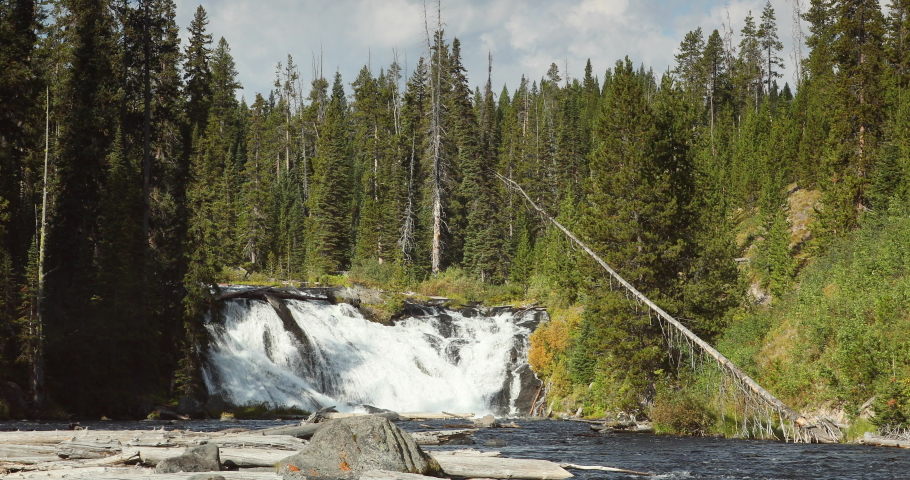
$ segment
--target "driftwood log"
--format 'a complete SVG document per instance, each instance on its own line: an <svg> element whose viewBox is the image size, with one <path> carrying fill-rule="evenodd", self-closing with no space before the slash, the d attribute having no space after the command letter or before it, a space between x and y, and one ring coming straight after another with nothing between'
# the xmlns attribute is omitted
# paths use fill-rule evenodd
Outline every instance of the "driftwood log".
<svg viewBox="0 0 910 480"><path fill-rule="evenodd" d="M443 411L442 413L446 415L449 415L455 418L458 418L464 420L471 420L472 416L472 415L459 414L451 413Z"/></svg>
<svg viewBox="0 0 910 480"><path fill-rule="evenodd" d="M256 435L253 431L249 434L233 435L213 438L206 443L217 444L220 448L258 448L295 451L300 450L307 442L295 436L285 434L271 435Z"/></svg>
<svg viewBox="0 0 910 480"><path fill-rule="evenodd" d="M58 457L66 459L96 459L120 454L123 450L120 441L109 437L101 438L75 438L64 441L57 445L55 449L55 453Z"/></svg>
<svg viewBox="0 0 910 480"><path fill-rule="evenodd" d="M446 475L469 478L523 479L534 480L557 480L572 477L570 473L555 463L543 460L533 460L474 456L470 455L433 455Z"/></svg>
<svg viewBox="0 0 910 480"><path fill-rule="evenodd" d="M889 438L875 435L870 432L866 432L863 437L858 443L869 445L902 448L910 448L910 440Z"/></svg>
<svg viewBox="0 0 910 480"><path fill-rule="evenodd" d="M86 430L78 431L63 430L51 431L0 432L0 445L55 445L70 439L84 439L104 437L119 441L124 445L134 441L163 442L168 441L174 443L174 446L185 446L192 445L197 440L219 435L227 435L219 432L209 433L182 431L141 430L104 431Z"/></svg>
<svg viewBox="0 0 910 480"><path fill-rule="evenodd" d="M420 420L443 420L455 418L461 419L474 417L474 413L443 413L421 412L413 412L409 413L397 413L401 420L409 421ZM366 413L338 412L334 412L323 415L328 419L335 419L369 415L376 415L374 414Z"/></svg>
<svg viewBox="0 0 910 480"><path fill-rule="evenodd" d="M323 301L327 301L334 304L337 301L330 289L323 289L318 293L309 293L299 290L273 286L266 287L246 289L228 292L222 294L218 296L217 300L244 299L250 299L267 301L266 295L282 299L310 301L316 300Z"/></svg>
<svg viewBox="0 0 910 480"><path fill-rule="evenodd" d="M458 450L436 451L432 453L433 456L448 455L469 456L488 457L499 457L502 453L498 451L483 451L472 449L465 449L463 450Z"/></svg>
<svg viewBox="0 0 910 480"><path fill-rule="evenodd" d="M130 467L119 468L101 467L41 472L39 476L36 472L21 472L8 474L3 478L16 479L28 479L39 478L43 480L74 479L103 479L107 478L119 480L147 480L151 479L158 480L188 480L201 473L194 473L153 474L147 471ZM276 473L268 472L230 471L212 472L212 474L224 477L227 480L282 480L281 476Z"/></svg>
<svg viewBox="0 0 910 480"><path fill-rule="evenodd" d="M559 466L566 469L587 470L604 471L609 472L622 473L645 476L653 476L652 473L636 471L604 466L587 466L564 463L560 463Z"/></svg>
<svg viewBox="0 0 910 480"><path fill-rule="evenodd" d="M7 462L11 463L32 464L59 460L59 458L55 453L55 447L44 445L0 445L0 463Z"/></svg>
<svg viewBox="0 0 910 480"><path fill-rule="evenodd" d="M467 438L477 431L477 429L461 429L459 430L443 430L433 431L411 432L411 435L418 445L442 445L450 443L456 440L462 440Z"/></svg>
<svg viewBox="0 0 910 480"><path fill-rule="evenodd" d="M369 470L360 475L359 480L436 480L436 477L430 477L418 474L381 470Z"/></svg>
<svg viewBox="0 0 910 480"><path fill-rule="evenodd" d="M294 437L300 439L309 439L326 423L318 423L316 424L293 425L277 427L273 427L261 430L255 430L249 434L270 435L285 435Z"/></svg>

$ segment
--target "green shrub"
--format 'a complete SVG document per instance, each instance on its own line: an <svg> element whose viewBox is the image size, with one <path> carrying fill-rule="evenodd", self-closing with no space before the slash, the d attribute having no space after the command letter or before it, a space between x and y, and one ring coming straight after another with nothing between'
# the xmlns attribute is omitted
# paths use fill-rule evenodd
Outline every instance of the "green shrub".
<svg viewBox="0 0 910 480"><path fill-rule="evenodd" d="M881 392L877 395L873 404L873 408L875 415L871 421L878 429L884 429L907 428L910 423L910 383L906 380L901 381L893 377L888 385L883 388Z"/></svg>
<svg viewBox="0 0 910 480"><path fill-rule="evenodd" d="M711 433L717 421L717 414L709 405L703 393L684 388L671 388L665 387L659 389L654 401L650 416L654 424L656 433L684 435L703 436Z"/></svg>
<svg viewBox="0 0 910 480"><path fill-rule="evenodd" d="M235 419L242 420L268 419L283 416L307 416L311 413L298 407L274 407L266 402L261 403L244 405L236 408L232 413Z"/></svg>
<svg viewBox="0 0 910 480"><path fill-rule="evenodd" d="M268 403L261 403L259 404L251 404L238 407L233 413L236 419L243 420L260 419L266 417L270 411L270 407Z"/></svg>
<svg viewBox="0 0 910 480"><path fill-rule="evenodd" d="M450 267L445 271L430 279L422 283L416 287L418 293L429 296L437 296L449 298L456 302L464 303L477 302L482 300L484 296L484 284L468 275L464 270L458 267Z"/></svg>
<svg viewBox="0 0 910 480"><path fill-rule="evenodd" d="M771 308L742 308L734 316L730 326L718 342L718 348L766 388L795 408L816 406L827 401L850 412L874 395L879 397L877 422L885 424L906 424L910 416L906 400L910 393L901 394L891 384L890 378L905 379L910 369L910 244L906 240L910 235L910 218L883 214L864 216L861 228L829 244L826 252L810 262L796 278L795 286L775 302Z"/></svg>
<svg viewBox="0 0 910 480"><path fill-rule="evenodd" d="M385 262L381 263L376 259L371 258L361 260L355 263L351 268L348 274L350 281L357 284L362 284L371 287L390 288L400 284L402 273L401 268L393 262Z"/></svg>

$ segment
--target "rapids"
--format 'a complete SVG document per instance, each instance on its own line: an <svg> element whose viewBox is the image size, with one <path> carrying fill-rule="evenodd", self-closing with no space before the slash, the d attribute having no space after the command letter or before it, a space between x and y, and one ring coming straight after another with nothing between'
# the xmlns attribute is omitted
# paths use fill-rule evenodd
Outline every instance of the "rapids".
<svg viewBox="0 0 910 480"><path fill-rule="evenodd" d="M492 310L486 315L471 309L459 311L426 308L389 326L369 321L354 307L346 303L332 304L326 301L283 300L294 321L289 326L268 302L242 299L226 301L223 322L208 322L210 342L203 374L210 395L218 395L234 405L268 404L273 407L290 406L311 410L333 405L340 411L359 411L366 404L402 412L426 412L452 411L479 414L513 415L526 412L540 384L527 365L528 337L545 312L517 312L508 309Z"/></svg>

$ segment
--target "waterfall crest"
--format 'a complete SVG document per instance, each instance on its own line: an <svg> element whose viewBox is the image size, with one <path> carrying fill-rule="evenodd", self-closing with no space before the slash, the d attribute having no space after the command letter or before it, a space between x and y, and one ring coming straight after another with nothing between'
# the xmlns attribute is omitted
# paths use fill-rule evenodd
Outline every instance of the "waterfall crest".
<svg viewBox="0 0 910 480"><path fill-rule="evenodd" d="M296 326L283 322L273 306L263 301L239 299L226 302L223 323L207 323L211 341L203 373L208 391L235 405L267 403L273 406L292 406L313 410L326 406L335 406L341 411L355 411L363 403L402 412L426 412L453 411L504 415L525 413L540 384L527 365L528 336L546 313L537 311L519 312L503 309L484 315L474 310L457 311L428 308L416 315L385 325L369 321L353 306L319 301L284 300Z"/></svg>

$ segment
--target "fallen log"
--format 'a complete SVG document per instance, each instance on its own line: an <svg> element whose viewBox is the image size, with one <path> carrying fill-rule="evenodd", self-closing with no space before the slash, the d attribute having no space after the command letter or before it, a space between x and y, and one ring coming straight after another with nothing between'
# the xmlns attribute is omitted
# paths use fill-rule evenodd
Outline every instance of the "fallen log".
<svg viewBox="0 0 910 480"><path fill-rule="evenodd" d="M443 414L453 416L451 417L458 418L464 420L471 420L473 416L466 416L462 414L449 413L449 412L442 411Z"/></svg>
<svg viewBox="0 0 910 480"><path fill-rule="evenodd" d="M534 480L555 480L573 477L570 473L555 463L543 460L532 460L508 458L482 457L467 455L434 455L433 458L438 462L446 475L469 478L521 479Z"/></svg>
<svg viewBox="0 0 910 480"><path fill-rule="evenodd" d="M859 440L859 443L867 445L903 448L910 448L910 440L898 439L894 439L875 435L870 432L866 432L861 440Z"/></svg>
<svg viewBox="0 0 910 480"><path fill-rule="evenodd" d="M247 299L267 301L266 295L268 295L282 299L292 300L313 301L327 301L331 303L335 303L335 298L330 293L323 296L307 294L296 290L290 290L282 289L271 286L266 287L242 290L224 293L218 296L217 300L243 299Z"/></svg>
<svg viewBox="0 0 910 480"><path fill-rule="evenodd" d="M338 413L333 405L332 407L324 407L317 411L312 413L306 420L301 423L301 425L318 423L325 419L334 417L329 416L335 413Z"/></svg>
<svg viewBox="0 0 910 480"><path fill-rule="evenodd" d="M125 444L135 441L164 442L166 438L177 446L191 445L197 439L219 434L184 431L175 431L151 430L85 430L73 431L67 430L45 431L30 431L0 432L0 445L50 445L54 446L66 440L73 439L96 438L102 436L111 438Z"/></svg>
<svg viewBox="0 0 910 480"><path fill-rule="evenodd" d="M781 420L788 420L793 424L794 441L800 441L826 443L838 443L843 436L843 431L831 420L824 417L816 417L812 423L799 413L788 406L760 385L732 362L638 290L621 276L589 247L534 202L517 182L494 173L499 178L510 188L521 194L530 205L583 250L602 267L631 294L688 339L716 361L723 372L728 373L763 402L777 413Z"/></svg>
<svg viewBox="0 0 910 480"><path fill-rule="evenodd" d="M106 457L122 453L123 449L120 441L109 437L103 438L87 438L83 437L70 439L62 442L55 447L55 453L58 457L66 459L94 459Z"/></svg>
<svg viewBox="0 0 910 480"><path fill-rule="evenodd" d="M301 449L307 442L297 437L283 434L277 435L260 435L248 434L246 435L233 435L213 438L207 442L212 443L217 445L221 448L258 448L297 451Z"/></svg>
<svg viewBox="0 0 910 480"><path fill-rule="evenodd" d="M250 448L225 448L220 450L220 457L223 465L227 466L232 465L241 468L254 468L258 467L275 468L276 464L283 459L288 457L292 454L285 450Z"/></svg>
<svg viewBox="0 0 910 480"><path fill-rule="evenodd" d="M650 473L605 466L585 466L566 463L560 463L559 466L563 468L582 470L592 470L612 472L646 476L653 476L654 474Z"/></svg>
<svg viewBox="0 0 910 480"><path fill-rule="evenodd" d="M447 413L415 412L417 413L396 413L401 420L443 420L455 418L462 419L470 419L475 415L471 413L461 413L457 414ZM328 419L335 419L355 417L370 415L375 415L384 416L384 413L365 413L343 412L330 412L323 416ZM387 412L391 414L396 412Z"/></svg>
<svg viewBox="0 0 910 480"><path fill-rule="evenodd" d="M255 430L248 433L254 435L263 435L267 436L272 435L286 435L301 439L308 439L327 423L318 423L316 424L294 425L267 428L260 430Z"/></svg>
<svg viewBox="0 0 910 480"><path fill-rule="evenodd" d="M22 472L7 474L6 478L18 479L39 478L43 480L74 479L102 479L107 478L121 480L147 480L151 478L155 480L187 480L201 473L195 472L164 474L154 474L154 469L138 469L134 467L115 468L107 467L92 467L94 468L60 470L54 471L40 472L40 477L34 472ZM228 480L282 480L281 476L273 472L254 472L242 471L229 471L211 472L212 474L221 476Z"/></svg>
<svg viewBox="0 0 910 480"><path fill-rule="evenodd" d="M399 413L400 418L403 420L443 420L453 418L472 418L476 415L472 413L460 413L456 414L450 413L440 413L418 412L416 413Z"/></svg>
<svg viewBox="0 0 910 480"><path fill-rule="evenodd" d="M0 445L0 464L9 462L13 463L30 464L60 460L55 453L55 448L51 446L39 445L41 446L21 445Z"/></svg>
<svg viewBox="0 0 910 480"><path fill-rule="evenodd" d="M240 298L250 298L263 299L262 294L276 286L269 286L236 291L223 293L216 299L220 300L224 300Z"/></svg>
<svg viewBox="0 0 910 480"><path fill-rule="evenodd" d="M180 446L177 442L164 433L156 433L158 434L146 435L141 435L131 439L126 442L125 445L131 447L175 447Z"/></svg>
<svg viewBox="0 0 910 480"><path fill-rule="evenodd" d="M138 452L132 452L128 453L124 453L104 458L83 462L79 464L79 467L104 466L125 465L133 465L141 463L141 458Z"/></svg>
<svg viewBox="0 0 910 480"><path fill-rule="evenodd" d="M274 467L277 462L291 455L288 450L250 448L219 448L219 454L222 464L232 464L240 468L269 467ZM185 448L141 448L137 449L126 449L122 455L133 455L138 454L144 464L153 466L166 458L176 457L181 455L185 452Z"/></svg>
<svg viewBox="0 0 910 480"><path fill-rule="evenodd" d="M382 417L394 422L401 420L407 420L400 416L397 412L391 411L385 411L383 412L364 413L362 412L333 412L325 414L322 418L329 419L337 419L370 416L370 415Z"/></svg>
<svg viewBox="0 0 910 480"><path fill-rule="evenodd" d="M76 436L85 431L76 432L69 430L57 430L55 431L28 431L0 432L0 444L13 445L56 445L63 441Z"/></svg>
<svg viewBox="0 0 910 480"><path fill-rule="evenodd" d="M360 475L359 480L437 480L436 477L430 477L418 474L381 470L369 470Z"/></svg>
<svg viewBox="0 0 910 480"><path fill-rule="evenodd" d="M482 451L474 449L464 449L462 450L438 451L434 451L433 454L434 456L439 455L455 455L468 456L491 457L499 457L501 452L495 451Z"/></svg>
<svg viewBox="0 0 910 480"><path fill-rule="evenodd" d="M477 429L464 429L460 430L446 430L415 432L409 432L418 445L442 445L450 443L454 440L459 440L467 438L477 431Z"/></svg>

